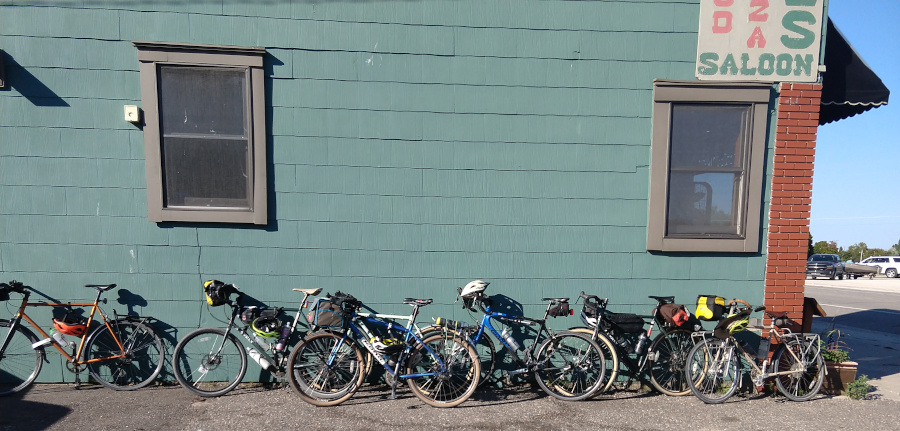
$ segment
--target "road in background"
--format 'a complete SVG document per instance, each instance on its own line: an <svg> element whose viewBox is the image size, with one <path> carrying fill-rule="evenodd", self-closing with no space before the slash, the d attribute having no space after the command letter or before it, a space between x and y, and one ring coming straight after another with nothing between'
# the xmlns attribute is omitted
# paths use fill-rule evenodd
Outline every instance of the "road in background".
<svg viewBox="0 0 900 431"><path fill-rule="evenodd" d="M815 317L812 331L820 333L834 328L840 331L842 341L850 347L851 360L859 362L858 375L866 374L877 389L875 394L891 400L900 400L900 278L889 279L884 277L877 277L873 279L837 280L807 280L805 296L815 298L826 312L827 317Z"/></svg>

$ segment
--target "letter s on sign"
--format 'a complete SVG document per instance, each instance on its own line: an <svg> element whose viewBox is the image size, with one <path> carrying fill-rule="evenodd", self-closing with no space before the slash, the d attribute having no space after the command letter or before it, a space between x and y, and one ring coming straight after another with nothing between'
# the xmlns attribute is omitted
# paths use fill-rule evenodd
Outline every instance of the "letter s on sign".
<svg viewBox="0 0 900 431"><path fill-rule="evenodd" d="M784 46L789 49L804 49L809 47L815 40L815 33L808 29L797 24L799 22L807 23L811 25L816 24L816 20L814 15L807 11L793 10L786 13L782 20L782 24L785 29L799 35L801 37L792 37L785 35L781 36L781 41Z"/></svg>

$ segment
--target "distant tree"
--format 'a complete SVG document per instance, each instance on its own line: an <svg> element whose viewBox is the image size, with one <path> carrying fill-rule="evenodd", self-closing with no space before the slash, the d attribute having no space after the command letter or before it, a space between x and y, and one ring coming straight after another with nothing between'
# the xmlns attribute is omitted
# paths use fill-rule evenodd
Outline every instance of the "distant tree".
<svg viewBox="0 0 900 431"><path fill-rule="evenodd" d="M897 240L899 241L888 250L887 254L892 255L900 255L900 240Z"/></svg>
<svg viewBox="0 0 900 431"><path fill-rule="evenodd" d="M808 242L808 254L807 258L809 258L812 254L816 253L814 252L813 241L813 237L810 232Z"/></svg>
<svg viewBox="0 0 900 431"><path fill-rule="evenodd" d="M838 250L837 251L837 246L835 242L818 241L814 244L813 248L814 254L837 254Z"/></svg>

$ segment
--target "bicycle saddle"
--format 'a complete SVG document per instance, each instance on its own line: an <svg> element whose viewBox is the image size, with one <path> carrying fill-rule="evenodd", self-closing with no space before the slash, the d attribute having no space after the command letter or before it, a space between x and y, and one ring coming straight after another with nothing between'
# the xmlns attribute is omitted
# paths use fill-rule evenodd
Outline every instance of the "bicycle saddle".
<svg viewBox="0 0 900 431"><path fill-rule="evenodd" d="M674 296L667 296L663 297L659 296L648 296L648 298L653 299L660 303L665 304L669 304L674 303Z"/></svg>
<svg viewBox="0 0 900 431"><path fill-rule="evenodd" d="M314 296L318 295L322 290L322 288L310 289L303 289L295 288L291 290Z"/></svg>
<svg viewBox="0 0 900 431"><path fill-rule="evenodd" d="M409 298L405 298L403 301L404 304L422 306L428 305L432 303L434 299L421 299Z"/></svg>
<svg viewBox="0 0 900 431"><path fill-rule="evenodd" d="M112 289L116 287L118 285L116 284L99 285L95 284L88 284L84 286L86 287L93 288L99 291L100 292L104 292Z"/></svg>
<svg viewBox="0 0 900 431"><path fill-rule="evenodd" d="M541 301L545 301L564 302L568 302L569 300L569 298L541 298Z"/></svg>

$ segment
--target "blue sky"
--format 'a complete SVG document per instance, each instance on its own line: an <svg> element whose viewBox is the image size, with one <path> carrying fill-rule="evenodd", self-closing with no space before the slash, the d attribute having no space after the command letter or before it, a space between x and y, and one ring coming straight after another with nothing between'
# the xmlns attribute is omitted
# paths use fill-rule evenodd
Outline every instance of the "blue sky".
<svg viewBox="0 0 900 431"><path fill-rule="evenodd" d="M886 249L900 241L900 24L900 0L829 0L829 15L850 43L891 91L890 103L855 116L819 127L814 172L810 228L814 241L835 241L844 248L862 241L872 248L876 247Z"/></svg>

